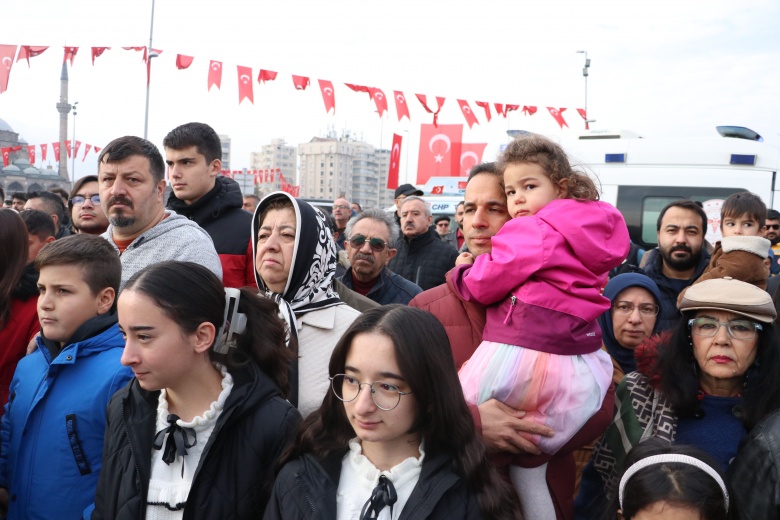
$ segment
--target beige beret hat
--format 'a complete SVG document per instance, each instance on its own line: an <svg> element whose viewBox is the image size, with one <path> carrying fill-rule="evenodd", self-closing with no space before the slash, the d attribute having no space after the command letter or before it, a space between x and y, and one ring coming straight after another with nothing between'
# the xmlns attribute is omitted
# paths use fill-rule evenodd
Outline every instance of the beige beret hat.
<svg viewBox="0 0 780 520"><path fill-rule="evenodd" d="M751 284L728 277L707 280L688 287L678 307L681 312L707 309L728 311L760 322L771 323L776 319L777 315L771 296L765 291Z"/></svg>

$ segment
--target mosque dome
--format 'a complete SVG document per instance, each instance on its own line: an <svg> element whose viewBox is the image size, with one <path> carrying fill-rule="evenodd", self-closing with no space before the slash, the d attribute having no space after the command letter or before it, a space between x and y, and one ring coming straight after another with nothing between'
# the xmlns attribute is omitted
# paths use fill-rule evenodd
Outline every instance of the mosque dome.
<svg viewBox="0 0 780 520"><path fill-rule="evenodd" d="M12 164L11 164L1 170L3 171L2 172L6 174L13 175L17 175L21 173L21 169L18 167Z"/></svg>
<svg viewBox="0 0 780 520"><path fill-rule="evenodd" d="M0 131L14 132L14 131L8 123L2 119L0 119Z"/></svg>

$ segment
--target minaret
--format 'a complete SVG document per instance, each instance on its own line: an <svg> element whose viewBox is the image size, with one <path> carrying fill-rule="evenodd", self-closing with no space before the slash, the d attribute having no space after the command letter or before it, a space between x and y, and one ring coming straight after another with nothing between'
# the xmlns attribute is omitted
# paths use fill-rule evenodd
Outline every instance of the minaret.
<svg viewBox="0 0 780 520"><path fill-rule="evenodd" d="M67 63L63 61L61 77L61 82L60 101L55 105L60 115L59 142L60 146L59 175L70 183L70 177L68 172L67 161L68 156L65 142L67 139L67 131L68 115L72 107L68 102L68 80Z"/></svg>

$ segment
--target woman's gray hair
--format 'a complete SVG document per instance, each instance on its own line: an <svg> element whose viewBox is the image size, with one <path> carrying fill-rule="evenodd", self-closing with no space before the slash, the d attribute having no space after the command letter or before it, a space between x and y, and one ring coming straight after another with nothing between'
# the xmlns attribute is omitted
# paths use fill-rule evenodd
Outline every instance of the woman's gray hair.
<svg viewBox="0 0 780 520"><path fill-rule="evenodd" d="M349 220L346 226L345 231L346 238L349 239L352 235L352 229L356 223L363 219L369 218L381 222L387 226L389 237L388 247L393 248L399 237L400 233L400 229L395 218L395 213L385 211L377 208L363 209L363 211Z"/></svg>

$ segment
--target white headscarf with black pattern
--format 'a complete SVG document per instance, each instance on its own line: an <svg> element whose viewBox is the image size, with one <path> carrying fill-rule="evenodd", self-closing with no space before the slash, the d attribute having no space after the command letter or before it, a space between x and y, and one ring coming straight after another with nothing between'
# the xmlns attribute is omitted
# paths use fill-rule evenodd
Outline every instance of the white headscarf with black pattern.
<svg viewBox="0 0 780 520"><path fill-rule="evenodd" d="M261 291L278 303L281 318L287 322L292 334L297 337L298 324L296 319L305 313L337 305L343 304L332 286L333 279L336 270L337 258L336 246L323 214L317 209L306 202L295 198L285 192L273 192L262 199L255 211L252 223L252 240L256 282ZM257 240L259 228L262 224L259 220L261 214L270 203L280 198L287 198L292 204L296 220L296 233L290 271L283 294L276 293L270 290L262 279L257 269Z"/></svg>

